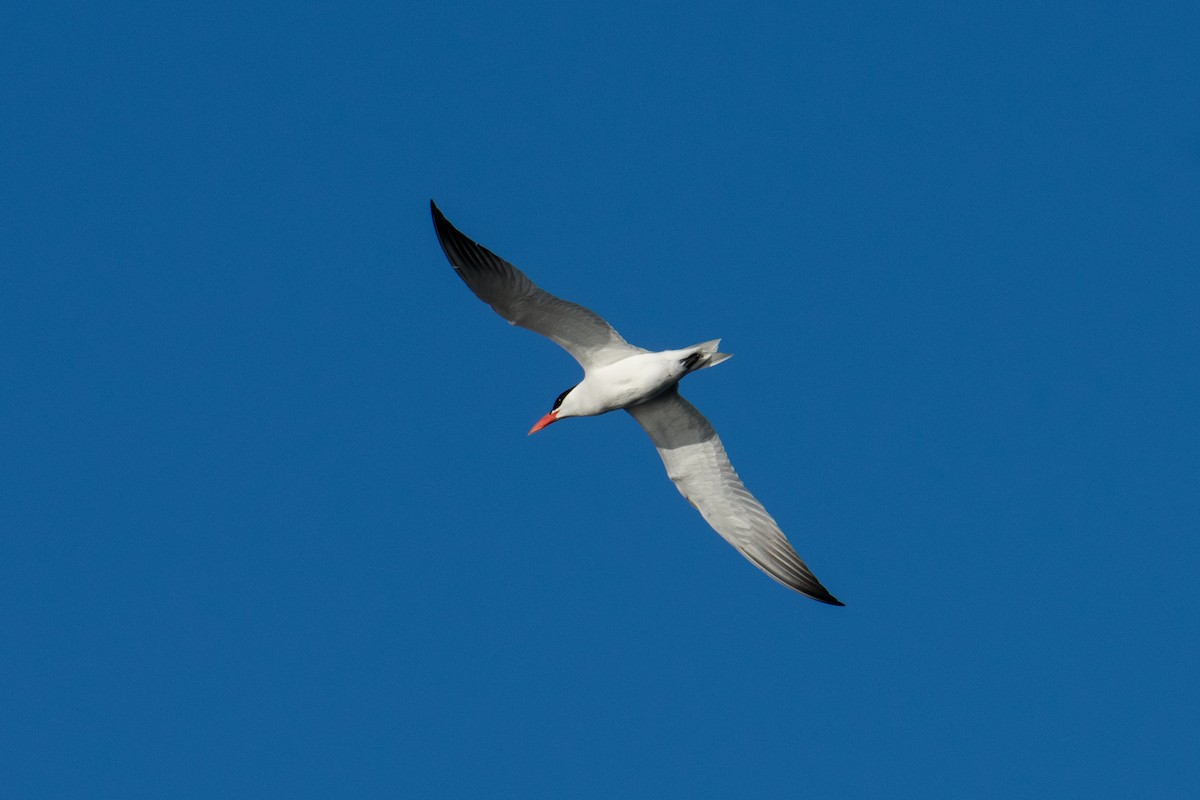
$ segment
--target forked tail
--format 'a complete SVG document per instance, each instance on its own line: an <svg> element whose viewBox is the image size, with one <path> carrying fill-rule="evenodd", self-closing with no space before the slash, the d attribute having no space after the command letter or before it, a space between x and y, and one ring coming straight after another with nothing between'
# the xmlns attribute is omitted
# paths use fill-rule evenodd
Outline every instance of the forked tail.
<svg viewBox="0 0 1200 800"><path fill-rule="evenodd" d="M690 372L716 365L732 357L732 354L717 352L721 339L716 339L687 348L690 352L683 360L684 367Z"/></svg>

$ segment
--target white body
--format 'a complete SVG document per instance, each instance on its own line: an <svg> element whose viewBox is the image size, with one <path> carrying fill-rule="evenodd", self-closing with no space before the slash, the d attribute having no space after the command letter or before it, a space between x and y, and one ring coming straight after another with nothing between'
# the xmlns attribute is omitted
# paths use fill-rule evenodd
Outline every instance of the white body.
<svg viewBox="0 0 1200 800"><path fill-rule="evenodd" d="M691 371L716 364L731 356L715 352L720 339L680 350L638 353L611 364L587 370L584 379L564 399L557 412L557 418L597 415L639 404L658 396L675 386L684 375ZM694 354L700 357L692 367L685 366L685 360Z"/></svg>

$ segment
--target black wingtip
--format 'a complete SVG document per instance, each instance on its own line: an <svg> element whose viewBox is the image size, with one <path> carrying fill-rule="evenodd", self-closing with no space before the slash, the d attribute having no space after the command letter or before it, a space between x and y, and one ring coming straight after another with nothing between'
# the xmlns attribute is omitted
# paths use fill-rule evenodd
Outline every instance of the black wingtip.
<svg viewBox="0 0 1200 800"><path fill-rule="evenodd" d="M455 263L453 257L450 252L446 249L449 241L458 238L466 239L449 221L437 206L435 201L431 199L430 204L432 219L435 231L442 246L452 263Z"/></svg>
<svg viewBox="0 0 1200 800"><path fill-rule="evenodd" d="M430 206L432 218L435 230L440 240L445 244L448 239L461 239L472 245L476 244L459 231L445 216L438 207L435 201L431 199Z"/></svg>
<svg viewBox="0 0 1200 800"><path fill-rule="evenodd" d="M845 604L830 594L826 593L822 597L810 592L804 592L807 596L822 603L834 606L844 607Z"/></svg>
<svg viewBox="0 0 1200 800"><path fill-rule="evenodd" d="M797 590L810 598L829 605L836 606L845 606L845 604L839 600L826 590L825 587L818 583L815 587L806 587Z"/></svg>

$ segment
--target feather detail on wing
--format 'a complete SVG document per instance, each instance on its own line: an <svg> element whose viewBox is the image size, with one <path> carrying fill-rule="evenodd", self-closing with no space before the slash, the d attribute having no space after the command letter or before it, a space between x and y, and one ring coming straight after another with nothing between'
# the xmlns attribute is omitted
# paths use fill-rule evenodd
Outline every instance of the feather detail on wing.
<svg viewBox="0 0 1200 800"><path fill-rule="evenodd" d="M711 527L754 564L779 583L819 601L834 605L843 605L824 588L795 551L775 521L744 485L734 470L714 429L705 417L674 389L649 401L626 409L648 433L664 462L668 475L685 498L695 506Z"/></svg>
<svg viewBox="0 0 1200 800"><path fill-rule="evenodd" d="M506 320L547 337L567 350L585 369L604 366L645 350L628 344L603 318L588 309L557 297L537 287L523 272L459 232L431 201L431 208L436 234L448 260L471 290Z"/></svg>

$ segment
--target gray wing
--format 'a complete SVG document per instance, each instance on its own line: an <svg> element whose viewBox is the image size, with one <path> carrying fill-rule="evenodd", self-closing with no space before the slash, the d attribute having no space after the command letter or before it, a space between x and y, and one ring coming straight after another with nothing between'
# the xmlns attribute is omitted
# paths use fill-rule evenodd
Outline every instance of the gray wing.
<svg viewBox="0 0 1200 800"><path fill-rule="evenodd" d="M628 344L601 316L581 306L561 299L539 288L519 269L468 238L455 228L431 200L431 210L436 234L445 254L457 273L474 293L508 321L547 337L568 351L585 369L607 365L645 350Z"/></svg>
<svg viewBox="0 0 1200 800"><path fill-rule="evenodd" d="M783 585L824 603L844 606L826 590L796 553L775 521L745 487L734 470L712 425L694 406L673 390L650 401L626 409L650 435L665 465L668 475L686 499L694 505L711 527L754 564Z"/></svg>

